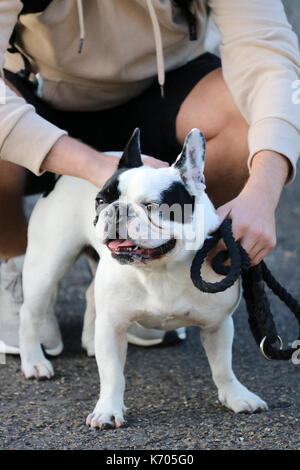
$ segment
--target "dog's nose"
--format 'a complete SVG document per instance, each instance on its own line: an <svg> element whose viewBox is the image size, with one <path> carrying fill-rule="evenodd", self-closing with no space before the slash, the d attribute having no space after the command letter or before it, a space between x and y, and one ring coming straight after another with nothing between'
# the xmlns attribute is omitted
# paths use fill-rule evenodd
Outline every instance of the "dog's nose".
<svg viewBox="0 0 300 470"><path fill-rule="evenodd" d="M128 224L129 220L133 219L136 215L135 211L133 209L133 205L129 203L122 203L124 202L117 204L115 207L115 211L116 231L117 233L119 238L122 238L127 239L128 237Z"/></svg>
<svg viewBox="0 0 300 470"><path fill-rule="evenodd" d="M115 210L116 219L118 222L118 220L126 218L128 220L129 220L136 216L136 212L135 211L132 203L121 203L121 202L116 205Z"/></svg>

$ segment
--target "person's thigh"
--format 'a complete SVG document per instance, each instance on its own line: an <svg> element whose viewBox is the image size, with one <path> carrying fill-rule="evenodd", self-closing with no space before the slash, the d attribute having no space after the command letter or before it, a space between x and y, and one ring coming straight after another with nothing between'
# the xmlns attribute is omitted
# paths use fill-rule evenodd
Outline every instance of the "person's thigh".
<svg viewBox="0 0 300 470"><path fill-rule="evenodd" d="M205 136L208 141L220 134L224 128L234 121L238 119L242 120L242 117L223 78L222 69L220 68L211 72L198 82L185 99L179 109L176 120L176 135L179 142L183 142L187 133L197 124Z"/></svg>

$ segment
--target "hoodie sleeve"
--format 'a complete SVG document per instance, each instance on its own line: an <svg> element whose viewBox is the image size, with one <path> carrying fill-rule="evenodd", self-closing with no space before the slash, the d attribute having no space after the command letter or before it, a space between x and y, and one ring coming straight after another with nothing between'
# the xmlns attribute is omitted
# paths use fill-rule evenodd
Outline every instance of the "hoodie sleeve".
<svg viewBox="0 0 300 470"><path fill-rule="evenodd" d="M0 3L0 158L17 164L27 168L37 175L42 174L41 165L47 154L59 137L67 133L60 129L38 115L33 106L26 103L25 100L18 96L5 85L3 78L4 55L9 44L9 40L23 5L20 0L1 0Z"/></svg>
<svg viewBox="0 0 300 470"><path fill-rule="evenodd" d="M249 132L248 139L250 155L248 161L249 171L253 157L259 150L273 150L286 156L291 164L290 181L295 177L296 164L300 151L300 104L293 98L296 86L300 76L300 60L297 37L293 31L287 19L281 0L208 0L215 23L220 30L222 41L220 48L224 79L239 109L249 125Z"/></svg>

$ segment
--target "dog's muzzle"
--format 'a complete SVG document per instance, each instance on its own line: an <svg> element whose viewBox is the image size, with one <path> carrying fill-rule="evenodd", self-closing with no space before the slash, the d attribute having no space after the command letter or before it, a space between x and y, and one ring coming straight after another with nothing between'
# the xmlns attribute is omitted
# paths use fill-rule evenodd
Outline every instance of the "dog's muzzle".
<svg viewBox="0 0 300 470"><path fill-rule="evenodd" d="M149 248L137 246L133 241L124 239L111 239L106 242L106 244L111 252L113 258L117 260L121 263L132 263L136 262L145 263L162 257L168 253L175 247L176 243L176 239L171 239L159 246L154 248Z"/></svg>

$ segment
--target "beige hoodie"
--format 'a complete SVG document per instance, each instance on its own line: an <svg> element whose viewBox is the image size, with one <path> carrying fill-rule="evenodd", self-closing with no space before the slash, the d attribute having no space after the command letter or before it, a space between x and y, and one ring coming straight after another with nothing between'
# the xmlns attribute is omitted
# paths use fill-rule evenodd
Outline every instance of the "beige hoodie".
<svg viewBox="0 0 300 470"><path fill-rule="evenodd" d="M250 126L249 135L249 166L253 155L261 149L270 149L286 155L290 160L294 169L300 150L300 106L293 102L293 86L300 77L300 60L296 35L292 32L280 0L193 0L197 23L198 41L190 41L185 17L172 0L53 0L43 13L17 16L22 8L21 0L0 0L0 67L2 72L5 53L12 30L17 22L17 46L31 61L34 71L39 73L43 79L43 98L58 109L73 110L88 110L103 109L118 105L139 94L158 78L161 85L164 81L164 72L182 65L205 51L204 41L208 7L221 34L222 42L220 47L224 78L238 107ZM34 108L6 88L6 101L0 107L0 157L26 167L40 175L40 166L47 153L64 131L49 123L35 113ZM78 53L79 38L84 38L82 53ZM7 66L11 68L11 59L7 56Z"/></svg>

